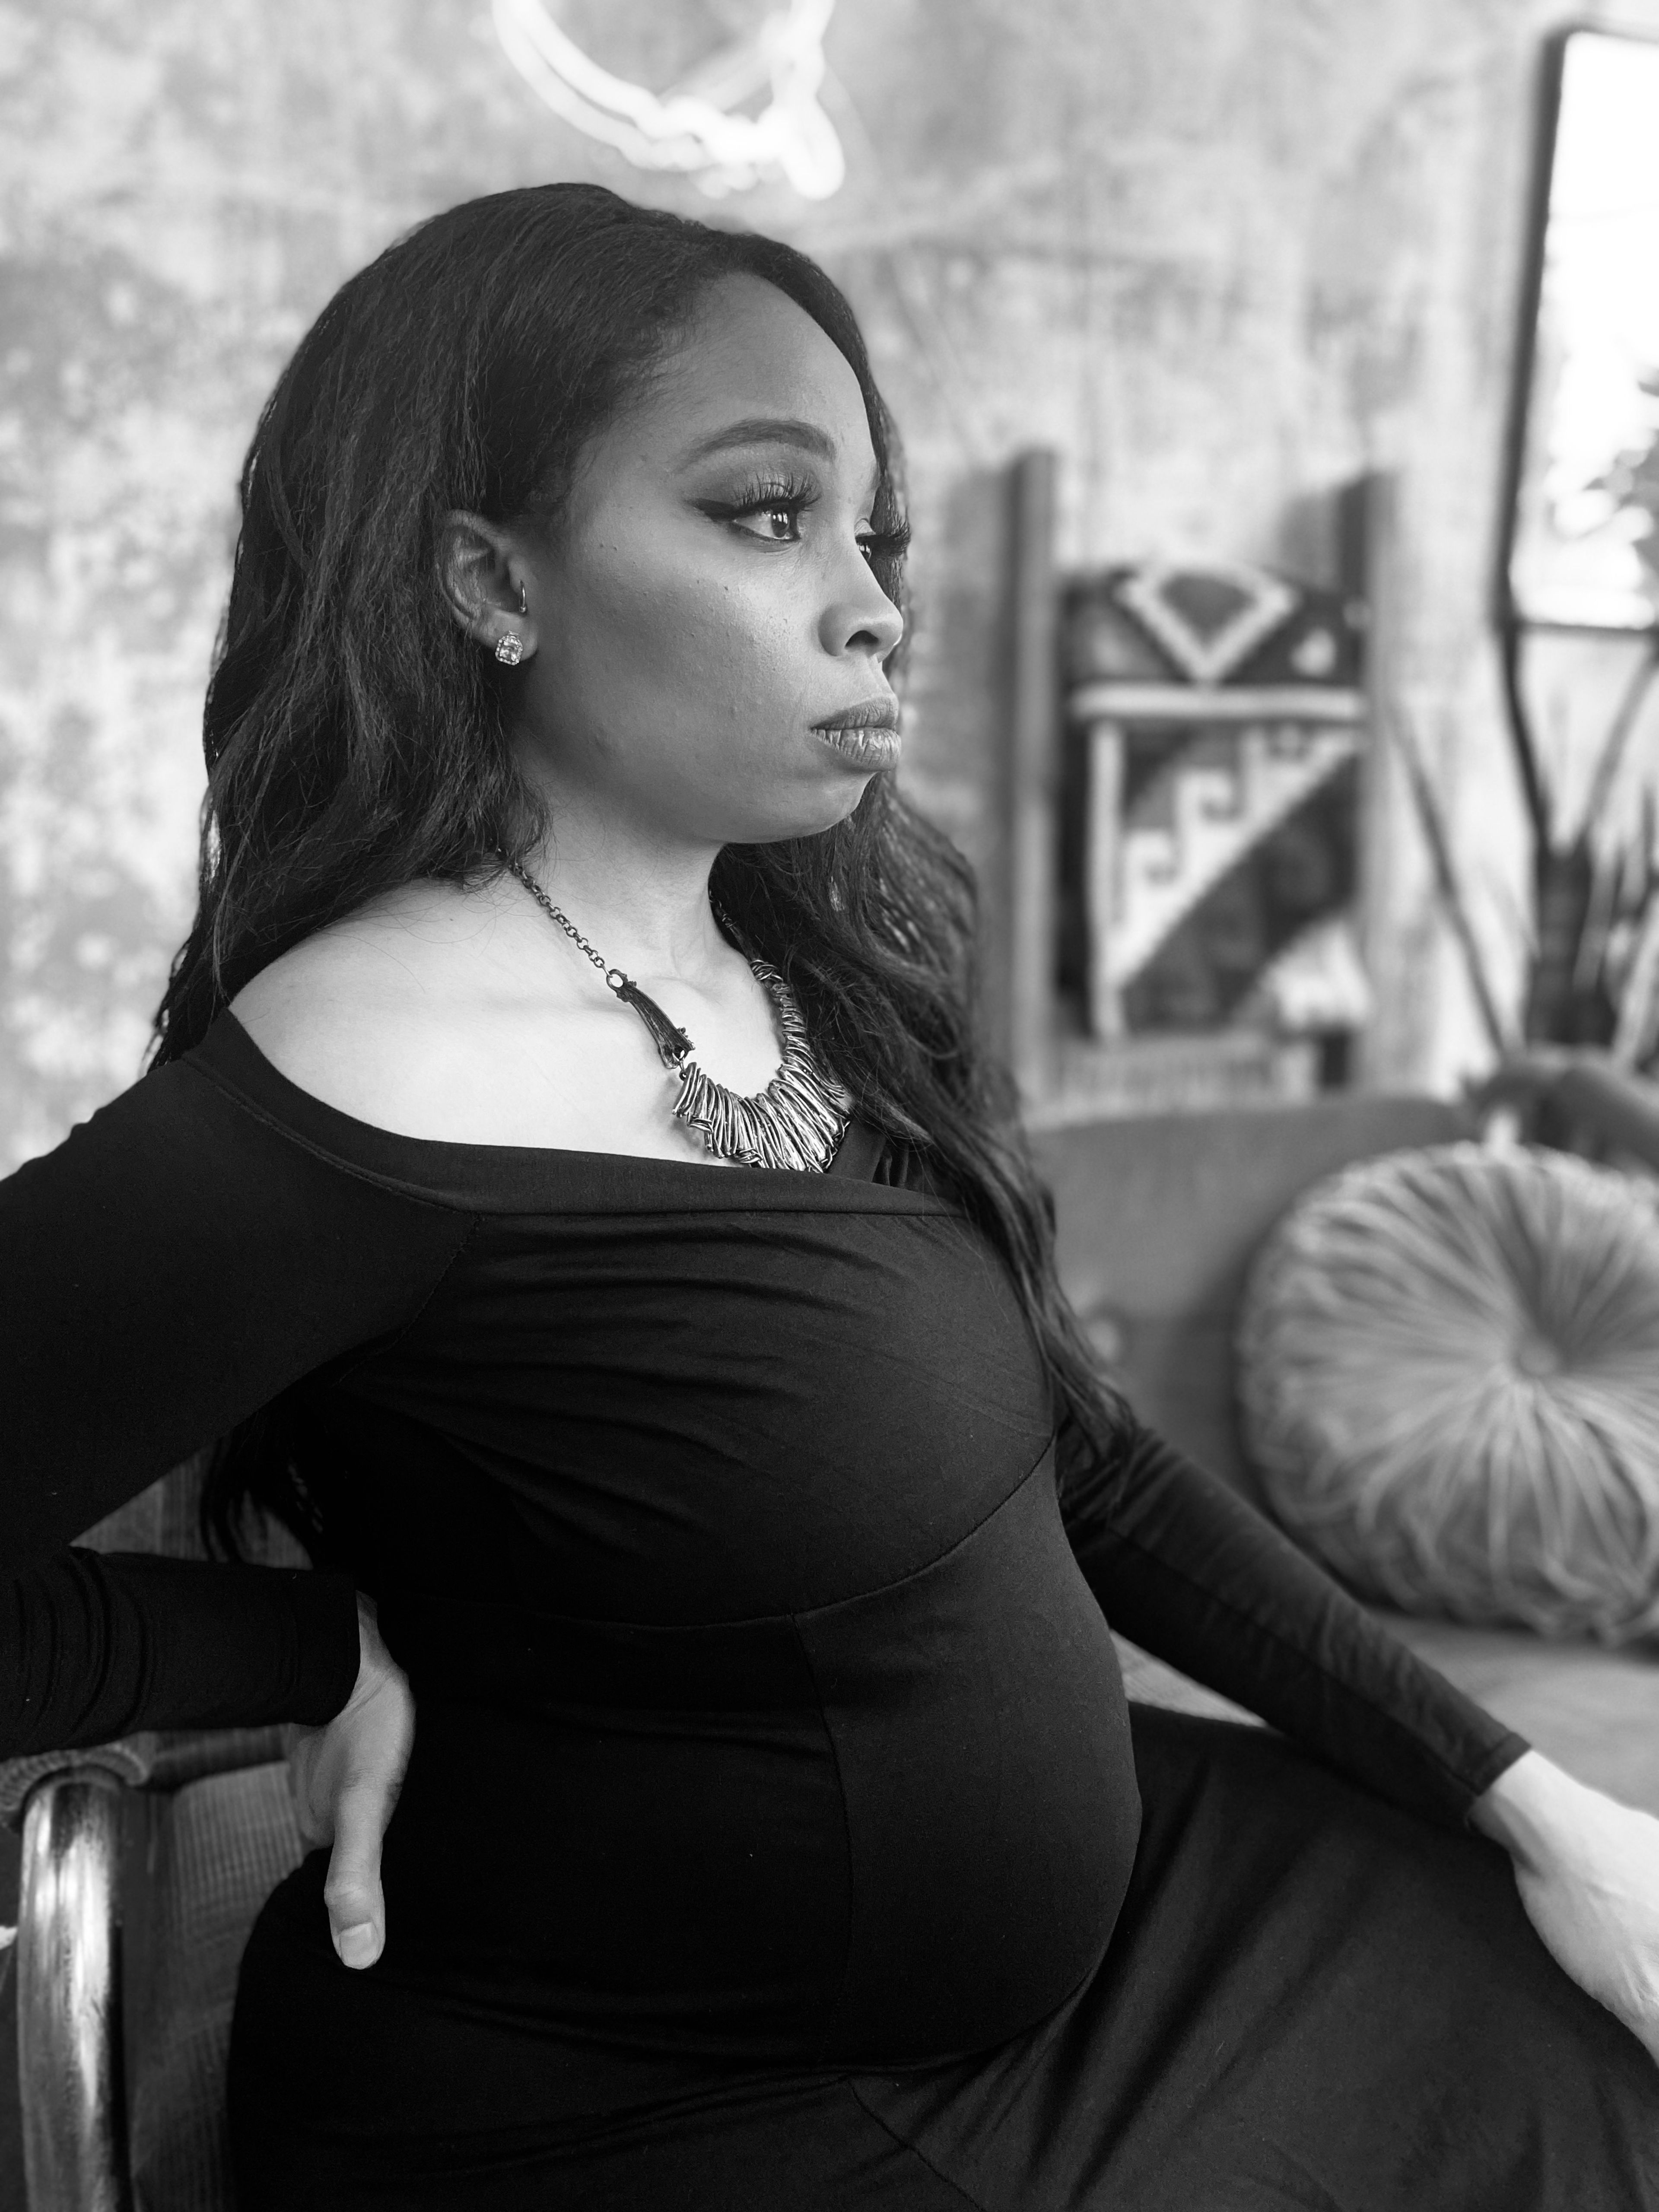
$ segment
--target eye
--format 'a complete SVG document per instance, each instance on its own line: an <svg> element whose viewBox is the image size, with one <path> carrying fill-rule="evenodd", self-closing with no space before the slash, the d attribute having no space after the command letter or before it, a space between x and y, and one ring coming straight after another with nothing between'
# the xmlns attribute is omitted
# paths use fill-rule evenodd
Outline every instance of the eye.
<svg viewBox="0 0 1659 2212"><path fill-rule="evenodd" d="M866 562L872 566L878 559L902 560L909 543L910 534L908 525L901 520L885 529L871 527L860 532L858 538L860 550Z"/></svg>
<svg viewBox="0 0 1659 2212"><path fill-rule="evenodd" d="M730 517L733 523L749 534L762 537L773 543L799 542L801 514L805 502L799 498L770 500L763 505L736 510Z"/></svg>
<svg viewBox="0 0 1659 2212"><path fill-rule="evenodd" d="M787 544L800 542L802 516L817 502L817 490L809 483L788 475L756 478L740 487L734 498L699 502L711 520L770 544Z"/></svg>

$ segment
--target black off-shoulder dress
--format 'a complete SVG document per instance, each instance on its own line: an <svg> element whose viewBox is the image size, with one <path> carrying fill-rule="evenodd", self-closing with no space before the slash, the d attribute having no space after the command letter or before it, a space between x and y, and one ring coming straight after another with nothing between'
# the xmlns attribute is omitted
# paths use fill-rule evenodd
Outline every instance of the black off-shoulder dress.
<svg viewBox="0 0 1659 2212"><path fill-rule="evenodd" d="M352 1121L286 1083L228 1016L187 1061L153 1075L0 1189L5 1423L3 1750L94 1741L136 1726L329 1717L356 1678L354 1583L369 1590L418 1700L415 1753L385 1850L389 1947L374 1970L349 1973L329 1946L317 1853L271 1899L245 1958L232 2057L232 2111L243 2212L490 2206L508 2212L1553 2212L1659 2203L1659 2078L1634 2040L1562 1976L1524 1923L1504 1856L1463 1828L1468 1806L1525 1747L1395 1644L1245 1505L1142 1431L1102 1459L1054 1422L1036 1353L1000 1263L905 1152L855 1129L826 1176L409 1140ZM90 1556L66 1540L197 1446L278 1400L347 1571L296 1575ZM1274 1734L1128 1708L1106 1622L1263 1716Z"/></svg>

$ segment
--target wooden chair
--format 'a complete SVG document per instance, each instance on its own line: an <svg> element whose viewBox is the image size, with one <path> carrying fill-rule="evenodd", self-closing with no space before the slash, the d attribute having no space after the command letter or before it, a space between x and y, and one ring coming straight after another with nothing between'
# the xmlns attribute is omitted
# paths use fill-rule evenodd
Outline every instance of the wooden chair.
<svg viewBox="0 0 1659 2212"><path fill-rule="evenodd" d="M231 2204L224 2108L224 2071L236 1974L251 1923L270 1890L301 1859L278 1729L146 1733L94 1750L26 1758L0 1765L0 1817L22 1831L16 1949L18 2069L28 2212L212 2212ZM94 1548L200 1557L197 1518L200 1470L193 1462L174 1471L82 1539ZM297 1564L301 1555L281 1531L271 1529L258 1551L268 1564Z"/></svg>

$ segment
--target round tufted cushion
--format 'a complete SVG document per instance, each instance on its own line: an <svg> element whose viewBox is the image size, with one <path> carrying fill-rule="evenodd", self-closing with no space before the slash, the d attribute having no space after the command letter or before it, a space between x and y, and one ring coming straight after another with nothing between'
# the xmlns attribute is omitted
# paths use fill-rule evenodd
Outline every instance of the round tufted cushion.
<svg viewBox="0 0 1659 2212"><path fill-rule="evenodd" d="M1617 1642L1659 1628L1659 1208L1646 1185L1553 1152L1498 1153L1467 1144L1389 1156L1355 1166L1312 1188L1282 1219L1255 1261L1240 1319L1239 1383L1245 1441L1277 1516L1354 1587L1402 1608Z"/></svg>

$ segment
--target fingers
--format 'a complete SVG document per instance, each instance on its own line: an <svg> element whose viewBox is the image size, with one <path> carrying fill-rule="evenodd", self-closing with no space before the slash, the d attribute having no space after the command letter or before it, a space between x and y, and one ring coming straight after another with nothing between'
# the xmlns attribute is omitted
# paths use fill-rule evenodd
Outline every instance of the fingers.
<svg viewBox="0 0 1659 2212"><path fill-rule="evenodd" d="M300 1832L307 1843L332 1844L324 1895L334 1946L343 1964L355 1970L370 1966L383 1954L386 1940L386 1907L381 1880L381 1848L409 1760L416 1723L409 1682L380 1638L373 1603L359 1595L360 1663L358 1680L346 1706L321 1729L299 1731L289 1744L289 1772Z"/></svg>
<svg viewBox="0 0 1659 2212"><path fill-rule="evenodd" d="M334 1839L324 1894L335 1949L344 1965L355 1970L370 1966L382 1955L386 1939L386 1909L380 1875L382 1841L391 1813L391 1793L374 1783L350 1784L341 1795L335 1811Z"/></svg>
<svg viewBox="0 0 1659 2212"><path fill-rule="evenodd" d="M289 1791L301 1839L312 1849L330 1842L334 1831L331 1814L318 1787L318 1771L323 1755L325 1730L318 1729L290 1731L287 1749Z"/></svg>

